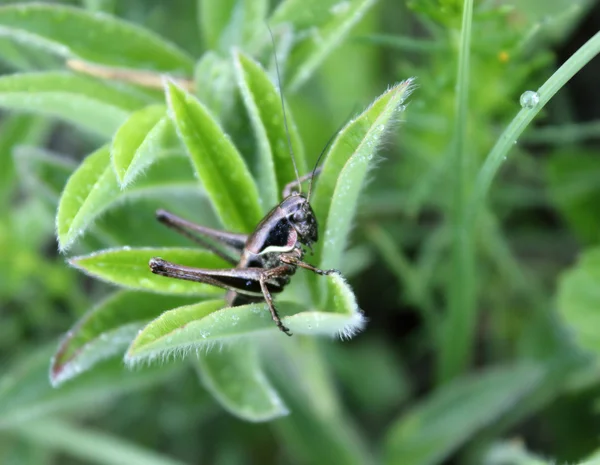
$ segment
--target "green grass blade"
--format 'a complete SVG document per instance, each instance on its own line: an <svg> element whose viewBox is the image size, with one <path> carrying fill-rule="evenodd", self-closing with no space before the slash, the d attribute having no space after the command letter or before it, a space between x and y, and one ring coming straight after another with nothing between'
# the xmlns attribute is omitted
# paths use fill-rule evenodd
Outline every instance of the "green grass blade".
<svg viewBox="0 0 600 465"><path fill-rule="evenodd" d="M58 203L60 195L68 179L77 166L75 161L38 148L22 146L15 149L14 154L16 170L22 182L32 192L37 193L38 197L54 209Z"/></svg>
<svg viewBox="0 0 600 465"><path fill-rule="evenodd" d="M223 294L223 290L211 285L160 276L152 273L148 264L151 258L158 257L182 265L200 268L229 268L230 264L212 253L203 250L182 248L136 248L125 247L121 248L109 249L84 256L75 257L69 260L70 264L84 272L94 277L126 288L166 294L185 295L213 295Z"/></svg>
<svg viewBox="0 0 600 465"><path fill-rule="evenodd" d="M36 445L82 459L87 463L106 465L182 465L184 463L146 449L115 436L70 424L61 420L44 418L11 429L14 433Z"/></svg>
<svg viewBox="0 0 600 465"><path fill-rule="evenodd" d="M106 137L111 137L117 129L127 118L131 112L144 106L147 101L95 79L62 72L33 72L0 77L0 107L12 110L26 111L60 118L93 133Z"/></svg>
<svg viewBox="0 0 600 465"><path fill-rule="evenodd" d="M598 284L600 280L600 248L596 247L584 251L577 264L562 274L560 278L557 299L558 309L567 325L571 328L571 332L578 344L583 348L596 355L600 355L600 335L597 329L600 322L600 314L597 309L600 302L600 294Z"/></svg>
<svg viewBox="0 0 600 465"><path fill-rule="evenodd" d="M339 267L341 258L346 246L360 191L368 171L374 164L375 152L390 123L394 121L398 111L403 109L402 104L411 92L411 80L407 80L393 87L382 95L366 110L343 128L333 143L323 163L323 170L316 182L312 206L321 225L322 237L315 247L315 262L320 264L320 268L326 269Z"/></svg>
<svg viewBox="0 0 600 465"><path fill-rule="evenodd" d="M11 5L0 8L0 36L7 36L27 44L43 48L66 58L77 58L107 65L155 70L166 72L179 72L191 74L193 67L193 60L187 54L148 30L108 15L88 12L80 9L57 5L28 4L24 5Z"/></svg>
<svg viewBox="0 0 600 465"><path fill-rule="evenodd" d="M318 67L335 48L341 44L350 31L374 4L375 0L353 0L341 2L337 0L288 0L281 3L268 22L273 26L283 24L291 24L294 29L296 37L301 38L292 50L287 67L291 75L287 80L290 84L290 90L296 90L310 78Z"/></svg>
<svg viewBox="0 0 600 465"><path fill-rule="evenodd" d="M385 443L384 455L386 464L429 465L440 463L450 454L481 429L495 421L510 409L516 402L524 397L542 378L544 372L535 365L525 363L511 367L491 370L460 379L445 385L416 405L393 424L388 433Z"/></svg>
<svg viewBox="0 0 600 465"><path fill-rule="evenodd" d="M251 119L258 144L259 160L256 170L258 183L265 212L279 201L281 193L285 185L296 178L287 141L287 137L279 92L261 65L248 56L238 52L233 54L237 80L247 109ZM307 171L303 146L288 106L286 110L291 145L300 176Z"/></svg>
<svg viewBox="0 0 600 465"><path fill-rule="evenodd" d="M146 323L155 318L165 311L171 308L192 303L195 298L187 297L165 296L138 292L122 291L110 296L88 311L66 334L60 344L52 361L50 371L50 379L53 386L57 386L70 379L90 369L103 360L114 356L125 351L138 332Z"/></svg>
<svg viewBox="0 0 600 465"><path fill-rule="evenodd" d="M285 405L265 375L261 366L256 344L250 341L244 341L228 346L220 350L198 353L197 360L197 366L201 381L206 388L225 409L234 415L247 421L256 422L270 421L289 413Z"/></svg>
<svg viewBox="0 0 600 465"><path fill-rule="evenodd" d="M33 354L21 357L10 367L5 368L0 379L0 430L53 413L64 412L77 412L81 413L87 409L96 408L117 395L141 389L173 375L174 367L151 367L147 370L132 372L126 369L121 360L112 360L99 364L95 370L83 374L57 389L51 386L48 375L48 366L55 347L41 349Z"/></svg>
<svg viewBox="0 0 600 465"><path fill-rule="evenodd" d="M365 437L360 434L353 421L343 410L333 378L319 345L315 339L296 339L292 341L270 341L263 352L266 359L266 367L292 414L272 423L272 429L287 452L287 461L296 461L309 464L324 464L367 465L375 463L369 452Z"/></svg>
<svg viewBox="0 0 600 465"><path fill-rule="evenodd" d="M49 131L50 124L42 118L30 115L9 115L4 117L0 126L0 208L9 201L16 180L14 176L15 172L19 168L15 166L18 161L13 155L15 151L19 146L31 144L34 145L43 142Z"/></svg>
<svg viewBox="0 0 600 465"><path fill-rule="evenodd" d="M198 18L200 30L207 48L214 50L218 48L220 40L233 13L233 10L237 3L237 0L223 0L218 2L214 2L202 0L198 0Z"/></svg>
<svg viewBox="0 0 600 465"><path fill-rule="evenodd" d="M471 180L472 162L467 142L467 128L471 42L471 36L473 9L473 0L464 0L463 7L456 85L456 111L453 138L449 154L454 164L453 188L454 194L452 214L452 231L453 235L452 252L453 267L452 278L448 280L447 288L448 300L448 313L441 334L438 356L438 382L447 381L465 370L469 362L476 317L476 292L474 266L474 242L466 226L469 197L471 190Z"/></svg>
<svg viewBox="0 0 600 465"><path fill-rule="evenodd" d="M539 102L532 108L522 108L499 138L487 157L477 176L469 209L469 220L474 222L482 204L485 200L493 179L505 160L511 149L526 128L533 119L556 93L582 68L600 53L600 32L598 32L574 53L538 90Z"/></svg>
<svg viewBox="0 0 600 465"><path fill-rule="evenodd" d="M171 82L167 82L165 88L169 110L169 115L181 140L186 147L198 176L202 183L207 194L211 199L215 210L226 228L236 232L252 232L263 216L257 187L243 159L231 141L205 107L194 97Z"/></svg>
<svg viewBox="0 0 600 465"><path fill-rule="evenodd" d="M594 120L592 121L582 122L552 126L545 126L533 129L524 134L524 141L528 143L557 144L565 144L578 143L588 139L597 140L600 136L600 120Z"/></svg>
<svg viewBox="0 0 600 465"><path fill-rule="evenodd" d="M218 2L200 1L200 23L204 38L210 49L226 53L233 47L239 47L249 51L256 51L257 46L266 33L265 21L270 2L266 0L227 0Z"/></svg>

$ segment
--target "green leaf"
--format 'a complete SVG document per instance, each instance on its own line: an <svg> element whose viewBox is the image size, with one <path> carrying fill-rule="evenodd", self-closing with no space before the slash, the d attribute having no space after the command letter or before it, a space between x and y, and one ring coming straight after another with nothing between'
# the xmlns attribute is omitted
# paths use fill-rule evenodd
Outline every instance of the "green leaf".
<svg viewBox="0 0 600 465"><path fill-rule="evenodd" d="M291 75L288 79L291 84L291 89L295 90L310 78L317 68L336 47L341 44L352 28L374 4L376 0L351 0L347 1L331 0L288 0L281 3L268 22L273 25L284 24L291 24L298 40L291 53L288 64Z"/></svg>
<svg viewBox="0 0 600 465"><path fill-rule="evenodd" d="M273 430L279 438L279 442L287 449L288 462L294 462L310 464L335 464L362 465L375 463L368 450L365 437L360 435L352 419L345 414L338 395L334 380L328 366L325 362L315 339L298 339L278 341L264 341L270 343L263 352L266 367L292 414L272 423Z"/></svg>
<svg viewBox="0 0 600 465"><path fill-rule="evenodd" d="M214 116L225 121L235 107L236 98L234 73L231 60L227 59L212 51L207 51L197 63L194 74L194 78L196 94L201 102L211 111Z"/></svg>
<svg viewBox="0 0 600 465"><path fill-rule="evenodd" d="M598 329L600 322L600 274L600 248L596 247L584 251L576 265L562 274L560 278L557 297L558 309L580 346L596 355L600 355L600 336Z"/></svg>
<svg viewBox="0 0 600 465"><path fill-rule="evenodd" d="M526 449L523 443L516 441L507 441L494 444L486 454L482 461L482 465L556 465L556 462L544 460Z"/></svg>
<svg viewBox="0 0 600 465"><path fill-rule="evenodd" d="M194 97L171 82L167 82L166 90L169 114L181 140L186 147L198 176L202 183L207 194L211 199L216 212L227 229L237 232L252 232L262 218L263 214L260 203L257 187L241 156L231 141L205 107Z"/></svg>
<svg viewBox="0 0 600 465"><path fill-rule="evenodd" d="M350 338L362 330L366 323L366 319L358 306L354 293L342 276L336 273L324 278L327 298L325 305L320 306L320 311L303 312L302 314L290 317L287 323L292 330L306 334L338 335L342 338Z"/></svg>
<svg viewBox="0 0 600 465"><path fill-rule="evenodd" d="M188 55L171 44L148 30L105 14L88 12L84 10L58 5L30 4L28 5L11 5L0 8L0 35L11 37L26 44L32 44L67 58L78 58L101 64L133 68L150 69L167 72L179 72L192 74L193 60Z"/></svg>
<svg viewBox="0 0 600 465"><path fill-rule="evenodd" d="M19 436L34 444L53 450L62 452L70 456L79 458L88 463L94 463L104 465L126 464L131 465L183 465L183 462L178 461L141 447L118 437L77 425L73 425L60 420L44 418L29 422L12 429Z"/></svg>
<svg viewBox="0 0 600 465"><path fill-rule="evenodd" d="M142 180L124 191L120 189L113 169L110 162L109 146L106 145L87 157L69 179L60 199L57 216L57 233L61 250L67 250L92 224L95 219L110 207L127 199L136 198L147 198L151 196L162 198L166 195L183 195L187 189L189 195L197 195L200 189L190 172L187 160L183 159L169 159L169 165L155 164Z"/></svg>
<svg viewBox="0 0 600 465"><path fill-rule="evenodd" d="M179 248L134 248L124 247L104 250L85 256L81 256L70 259L71 265L98 279L127 288L166 294L187 295L208 295L223 294L223 290L211 285L156 275L151 272L148 264L151 258L159 257L178 264L200 268L226 268L230 267L229 263L209 252L195 249Z"/></svg>
<svg viewBox="0 0 600 465"><path fill-rule="evenodd" d="M18 423L38 418L54 412L71 411L77 412L96 407L116 395L146 387L174 374L174 367L150 367L149 369L132 372L126 369L121 360L111 360L98 365L95 370L85 373L58 389L51 387L48 377L48 364L55 347L41 349L33 354L22 357L14 363L12 367L4 368L0 382L0 429L13 426Z"/></svg>
<svg viewBox="0 0 600 465"><path fill-rule="evenodd" d="M120 90L96 79L62 72L36 72L30 73L16 74L0 77L0 107L12 110L20 110L58 117L75 125L94 133L110 138L117 129L128 117L131 112L145 105L146 101L134 96L130 93Z"/></svg>
<svg viewBox="0 0 600 465"><path fill-rule="evenodd" d="M178 154L183 151L178 141L173 127L166 114L166 106L157 104L146 107L132 114L118 130L113 139L111 150L111 157L114 170L121 186L124 187L131 183L143 170L161 158Z"/></svg>
<svg viewBox="0 0 600 465"><path fill-rule="evenodd" d="M16 148L14 152L15 165L18 173L23 182L28 188L37 193L39 198L48 203L55 208L58 203L60 195L69 177L75 169L77 165L74 161L56 154L34 147L21 146Z"/></svg>
<svg viewBox="0 0 600 465"><path fill-rule="evenodd" d="M249 421L258 422L269 421L289 413L285 405L273 387L267 379L261 367L257 347L249 341L237 343L226 347L219 351L199 352L197 362L200 377L204 385L226 410L240 418Z"/></svg>
<svg viewBox="0 0 600 465"><path fill-rule="evenodd" d="M108 297L86 313L67 333L61 342L52 361L50 372L50 379L53 385L57 386L70 379L88 370L99 362L125 351L139 330L149 321L157 317L163 312L171 308L191 303L194 298L184 297L166 296L136 292L121 291Z"/></svg>
<svg viewBox="0 0 600 465"><path fill-rule="evenodd" d="M549 192L554 203L569 223L579 238L589 244L597 243L600 236L600 226L598 219L600 212L600 189L597 180L600 175L600 164L596 153L592 151L579 151L574 154L572 149L567 151L554 153L547 164L547 173L549 184Z"/></svg>
<svg viewBox="0 0 600 465"><path fill-rule="evenodd" d="M199 26L208 49L218 49L220 39L232 15L233 10L236 4L237 0L224 0L217 2L203 0L199 0L198 3Z"/></svg>
<svg viewBox="0 0 600 465"><path fill-rule="evenodd" d="M261 65L242 53L238 52L233 54L237 80L248 112L253 126L257 142L258 160L256 175L263 205L267 207L278 204L281 193L285 185L296 178L290 154L281 103L280 94ZM292 147L299 173L303 175L306 171L306 165L303 146L291 114L286 112Z"/></svg>
<svg viewBox="0 0 600 465"><path fill-rule="evenodd" d="M417 465L429 465L440 463L450 454L481 429L497 420L530 391L541 379L543 372L536 364L523 363L512 367L493 369L459 379L438 389L393 424L389 431L385 444L385 463L390 464Z"/></svg>
<svg viewBox="0 0 600 465"><path fill-rule="evenodd" d="M218 2L204 1L200 2L200 21L205 40L209 48L227 53L231 47L241 47L249 51L255 51L261 37L261 32L266 31L265 21L269 5L267 0L227 0Z"/></svg>
<svg viewBox="0 0 600 465"><path fill-rule="evenodd" d="M315 262L320 263L320 269L338 268L348 240L352 220L355 214L359 194L369 168L373 166L373 161L378 146L388 127L398 112L404 109L402 104L410 93L412 80L407 80L396 85L382 95L367 109L360 115L351 121L341 130L327 154L323 165L323 169L316 184L312 206L321 225L322 238L315 248Z"/></svg>
<svg viewBox="0 0 600 465"><path fill-rule="evenodd" d="M132 343L126 357L127 362L132 364L144 360L150 360L160 357L165 357L173 353L181 353L190 349L209 348L216 344L239 340L244 337L262 334L266 332L279 336L280 332L273 322L266 303L259 303L223 309L224 301L218 300L181 307L164 313L145 327ZM325 278L329 289L330 300L323 310L318 310L283 301L275 303L284 324L295 334L320 335L350 337L364 326L364 318L349 287L339 275L335 274Z"/></svg>
<svg viewBox="0 0 600 465"><path fill-rule="evenodd" d="M39 117L19 114L21 115L9 115L4 117L0 126L0 209L6 200L10 201L11 194L14 182L14 164L13 155L15 148L21 145L42 143L48 132L49 128L48 122Z"/></svg>

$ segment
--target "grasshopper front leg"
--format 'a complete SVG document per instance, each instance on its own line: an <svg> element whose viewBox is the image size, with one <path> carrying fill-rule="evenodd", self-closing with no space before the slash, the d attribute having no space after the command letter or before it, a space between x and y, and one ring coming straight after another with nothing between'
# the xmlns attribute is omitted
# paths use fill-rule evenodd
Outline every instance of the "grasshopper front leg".
<svg viewBox="0 0 600 465"><path fill-rule="evenodd" d="M268 269L258 268L223 269L204 269L189 267L172 263L157 257L151 259L149 265L153 273L167 277L181 279L208 284L230 290L239 293L255 297L262 295L268 306L274 321L279 329L286 334L292 336L288 328L283 325L273 302L271 292L281 292L284 288L272 279L293 274L294 268L287 264Z"/></svg>
<svg viewBox="0 0 600 465"><path fill-rule="evenodd" d="M315 267L303 261L292 255L288 255L282 254L279 258L281 262L294 266L297 266L311 271L319 275L323 276L333 274L340 274L339 270L334 269L324 270Z"/></svg>

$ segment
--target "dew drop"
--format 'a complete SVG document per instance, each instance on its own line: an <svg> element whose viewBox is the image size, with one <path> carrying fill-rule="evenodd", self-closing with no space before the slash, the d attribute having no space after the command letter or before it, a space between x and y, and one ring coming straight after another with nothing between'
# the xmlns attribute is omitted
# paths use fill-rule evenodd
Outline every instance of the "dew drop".
<svg viewBox="0 0 600 465"><path fill-rule="evenodd" d="M520 105L524 108L530 109L535 107L539 102L540 98L538 93L534 91L525 91L520 97Z"/></svg>

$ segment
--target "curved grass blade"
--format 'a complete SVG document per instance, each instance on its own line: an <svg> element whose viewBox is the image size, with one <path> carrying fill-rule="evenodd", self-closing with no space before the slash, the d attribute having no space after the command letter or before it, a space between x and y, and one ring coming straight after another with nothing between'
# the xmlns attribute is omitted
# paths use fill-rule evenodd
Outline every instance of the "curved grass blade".
<svg viewBox="0 0 600 465"><path fill-rule="evenodd" d="M347 1L331 0L289 0L281 3L268 22L273 25L290 23L296 32L296 37L300 38L291 52L288 65L291 75L289 79L291 90L295 90L308 80L323 61L344 39L354 26L374 4L376 0L351 0Z"/></svg>
<svg viewBox="0 0 600 465"><path fill-rule="evenodd" d="M162 198L168 194L181 195L186 189L190 195L197 195L200 189L190 172L187 160L183 159L170 159L168 166L155 165L142 180L124 191L120 189L113 169L110 162L109 146L106 145L87 157L69 179L62 194L59 204L56 223L60 250L67 250L93 223L96 218L109 208L124 200L138 197L147 198L151 196Z"/></svg>
<svg viewBox="0 0 600 465"><path fill-rule="evenodd" d="M282 191L286 184L294 180L296 176L291 162L281 103L280 94L261 65L239 51L234 53L234 61L237 80L246 107L253 125L255 136L258 142L259 162L256 168L257 178L262 202L265 207L275 205L279 200ZM291 145L300 175L307 171L303 147L290 111L286 111Z"/></svg>
<svg viewBox="0 0 600 465"><path fill-rule="evenodd" d="M251 232L262 218L263 214L256 185L243 159L231 141L205 107L194 97L171 82L166 82L165 88L169 110L169 114L181 140L186 147L198 176L202 183L207 194L211 198L214 208L225 227L236 232Z"/></svg>
<svg viewBox="0 0 600 465"><path fill-rule="evenodd" d="M35 72L9 75L0 77L0 107L12 110L19 110L57 117L89 131L110 138L117 129L128 117L131 112L145 105L147 101L120 90L96 79L62 72Z"/></svg>
<svg viewBox="0 0 600 465"><path fill-rule="evenodd" d="M34 45L67 58L79 58L93 62L108 65L146 69L168 72L179 72L191 74L193 67L193 59L172 44L148 30L111 16L100 13L91 13L84 10L65 6L37 4L25 5L8 5L0 8L0 36L6 36L30 45Z"/></svg>
<svg viewBox="0 0 600 465"><path fill-rule="evenodd" d="M111 160L120 185L124 187L131 183L141 172L159 158L177 154L183 151L178 141L173 127L166 115L166 106L158 104L146 107L133 113L118 130L113 139L111 150Z"/></svg>
<svg viewBox="0 0 600 465"><path fill-rule="evenodd" d="M511 367L489 370L485 372L460 379L442 387L400 418L390 429L385 446L384 464L432 465L440 463L453 451L480 430L495 421L510 409L514 404L525 396L542 380L543 370L536 364L525 363Z"/></svg>
<svg viewBox="0 0 600 465"><path fill-rule="evenodd" d="M358 196L368 171L372 167L376 150L389 125L403 108L402 104L412 90L412 80L407 80L394 86L377 99L368 109L347 124L340 132L328 152L323 165L323 169L316 184L312 205L316 215L324 226L323 238L315 247L315 261L322 269L339 268L341 258L346 246L352 220L356 210Z"/></svg>
<svg viewBox="0 0 600 465"><path fill-rule="evenodd" d="M138 292L122 291L114 294L105 299L85 314L67 333L61 342L52 361L50 371L50 379L53 386L57 386L91 368L101 361L125 351L140 329L149 321L155 318L168 309L192 303L195 298L188 297L166 296Z"/></svg>
<svg viewBox="0 0 600 465"><path fill-rule="evenodd" d="M148 264L150 259L154 257L160 257L178 264L201 268L229 268L230 264L210 252L196 249L178 248L133 248L125 247L100 251L89 255L76 257L69 260L70 264L89 275L107 282L127 288L165 294L186 295L217 295L225 293L222 289L210 285L155 275L150 270Z"/></svg>
<svg viewBox="0 0 600 465"><path fill-rule="evenodd" d="M219 350L215 350L208 352L199 352L197 358L197 366L200 378L204 386L226 410L238 417L247 421L258 422L269 421L288 414L288 410L276 391L267 378L261 366L259 356L256 345L250 341L236 343Z"/></svg>

